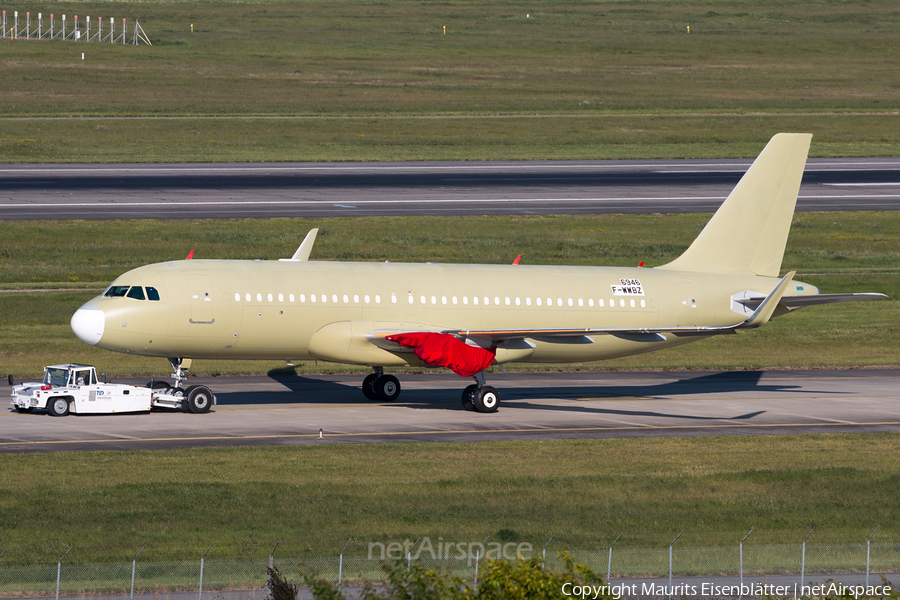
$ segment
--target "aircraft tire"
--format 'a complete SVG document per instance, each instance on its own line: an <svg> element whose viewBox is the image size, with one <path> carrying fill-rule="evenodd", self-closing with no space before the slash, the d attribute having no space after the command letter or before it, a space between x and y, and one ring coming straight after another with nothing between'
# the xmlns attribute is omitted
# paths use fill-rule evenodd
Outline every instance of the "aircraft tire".
<svg viewBox="0 0 900 600"><path fill-rule="evenodd" d="M473 402L474 396L478 388L478 386L474 384L468 386L463 390L461 399L463 408L468 411L475 411L475 406Z"/></svg>
<svg viewBox="0 0 900 600"><path fill-rule="evenodd" d="M499 392L494 388L490 386L483 386L475 392L474 396L473 403L477 412L486 413L492 413L498 410L500 402Z"/></svg>
<svg viewBox="0 0 900 600"><path fill-rule="evenodd" d="M378 377L374 372L365 377L362 383L362 391L365 397L369 400L374 401L378 399L375 390L375 383Z"/></svg>
<svg viewBox="0 0 900 600"><path fill-rule="evenodd" d="M192 386L185 390L184 395L189 412L196 414L206 413L210 411L213 401L213 395L211 391L208 387L201 385Z"/></svg>
<svg viewBox="0 0 900 600"><path fill-rule="evenodd" d="M385 402L393 402L400 396L401 387L398 379L391 375L384 375L376 380L373 387L378 400Z"/></svg>
<svg viewBox="0 0 900 600"><path fill-rule="evenodd" d="M67 416L70 411L69 399L65 397L58 397L51 400L47 407L48 412L51 416L60 417Z"/></svg>

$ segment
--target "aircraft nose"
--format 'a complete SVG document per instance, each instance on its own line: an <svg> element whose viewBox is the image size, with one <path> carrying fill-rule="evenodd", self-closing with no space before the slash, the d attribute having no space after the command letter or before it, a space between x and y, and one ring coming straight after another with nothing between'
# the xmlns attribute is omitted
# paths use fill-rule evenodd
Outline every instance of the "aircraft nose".
<svg viewBox="0 0 900 600"><path fill-rule="evenodd" d="M103 335L105 326L105 315L102 309L91 303L89 301L76 311L72 316L70 325L72 330L79 339L91 345L95 345L99 342Z"/></svg>

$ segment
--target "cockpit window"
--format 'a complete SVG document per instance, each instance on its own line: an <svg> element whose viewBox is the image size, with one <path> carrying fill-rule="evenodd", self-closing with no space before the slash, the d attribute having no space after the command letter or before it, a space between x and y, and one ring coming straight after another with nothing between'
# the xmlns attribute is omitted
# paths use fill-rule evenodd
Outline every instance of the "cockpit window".
<svg viewBox="0 0 900 600"><path fill-rule="evenodd" d="M127 297L134 299L140 300L144 300L145 298L142 286L134 286L127 292Z"/></svg>
<svg viewBox="0 0 900 600"><path fill-rule="evenodd" d="M104 295L106 297L122 297L126 295L130 287L131 286L110 286Z"/></svg>
<svg viewBox="0 0 900 600"><path fill-rule="evenodd" d="M147 286L146 289L147 294L147 298L152 301L159 301L160 297L158 291L153 287Z"/></svg>

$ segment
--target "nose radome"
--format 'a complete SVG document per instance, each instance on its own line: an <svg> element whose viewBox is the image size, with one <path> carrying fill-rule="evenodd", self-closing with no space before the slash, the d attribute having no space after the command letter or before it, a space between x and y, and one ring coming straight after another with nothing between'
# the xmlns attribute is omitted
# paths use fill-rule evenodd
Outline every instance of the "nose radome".
<svg viewBox="0 0 900 600"><path fill-rule="evenodd" d="M88 344L95 345L99 342L103 335L105 327L105 314L101 309L92 303L88 302L76 311L72 316L70 325L72 330L78 338Z"/></svg>

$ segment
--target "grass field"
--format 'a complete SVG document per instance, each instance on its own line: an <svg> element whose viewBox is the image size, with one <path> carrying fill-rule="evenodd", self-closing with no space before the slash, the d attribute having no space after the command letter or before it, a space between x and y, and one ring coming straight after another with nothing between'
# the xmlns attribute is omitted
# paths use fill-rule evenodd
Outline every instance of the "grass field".
<svg viewBox="0 0 900 600"><path fill-rule="evenodd" d="M132 557L142 544L149 544L142 561L193 560L215 541L213 558L264 558L279 541L279 556L334 556L351 537L350 556L366 555L366 543L414 540L423 535L450 540L480 540L491 534L540 546L555 534L555 550L600 550L623 532L618 549L665 547L681 529L683 547L732 546L754 526L753 545L797 544L815 524L817 544L860 542L880 524L879 543L898 542L900 518L896 510L900 463L895 460L898 434L839 435L508 442L469 444L392 444L176 450L153 452L109 452L0 455L0 508L4 515L5 565L53 562L72 545L77 548L66 562L119 562Z"/></svg>
<svg viewBox="0 0 900 600"><path fill-rule="evenodd" d="M0 40L4 61L0 94L0 162L509 159L750 156L777 130L815 133L814 156L895 155L900 141L898 89L895 58L900 50L900 10L893 1L798 3L740 0L721 5L698 0L638 3L613 0L541 2L529 8L509 0L486 3L462 0L435 3L406 0L370 2L307 0L288 2L43 2L28 8L58 13L138 18L154 43L153 47L53 41Z"/></svg>
<svg viewBox="0 0 900 600"><path fill-rule="evenodd" d="M681 254L709 218L702 215L635 216L606 215L594 216L286 219L218 221L0 222L0 290L74 288L64 292L0 292L0 374L11 373L18 378L39 376L43 364L78 361L94 364L111 376L167 374L168 366L165 360L123 356L80 343L69 328L70 315L120 274L139 265L184 257L194 247L196 258L271 259L290 256L309 228L321 227L313 259L507 263L521 253L525 264L634 265L645 259L648 267L663 264ZM892 300L814 307L773 321L762 329L659 352L598 363L546 367L554 369L746 369L766 367L884 366L900 364L900 301ZM873 291L900 298L900 212L866 213L805 213L796 215L782 270L798 270L797 278L830 293ZM265 361L195 361L195 374L265 373L284 364ZM366 369L313 362L298 366L299 373L346 371L362 372Z"/></svg>

